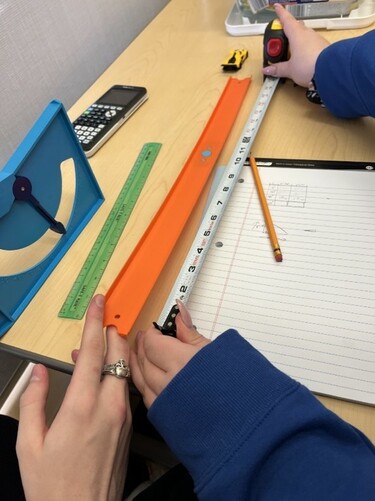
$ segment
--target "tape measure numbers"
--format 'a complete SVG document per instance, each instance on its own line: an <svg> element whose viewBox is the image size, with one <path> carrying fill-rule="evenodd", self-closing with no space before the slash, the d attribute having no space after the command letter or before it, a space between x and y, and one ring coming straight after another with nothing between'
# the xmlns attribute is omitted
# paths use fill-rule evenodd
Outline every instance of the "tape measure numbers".
<svg viewBox="0 0 375 501"><path fill-rule="evenodd" d="M167 196L131 255L107 292L104 325L115 325L121 335L127 335L133 326L183 230L207 182L234 122L252 79L248 78L241 80L230 78L227 83L201 135Z"/></svg>
<svg viewBox="0 0 375 501"><path fill-rule="evenodd" d="M176 313L176 298L186 303L201 269L205 258L228 202L236 184L246 159L249 155L250 149L278 83L280 79L267 77L264 82L260 92L243 130L227 167L207 209L192 245L159 318L158 323L167 331L173 330Z"/></svg>
<svg viewBox="0 0 375 501"><path fill-rule="evenodd" d="M161 143L145 143L142 148L133 167L110 212L81 270L58 315L60 317L74 319L81 319L84 315L86 310L117 244L155 161L161 147Z"/></svg>

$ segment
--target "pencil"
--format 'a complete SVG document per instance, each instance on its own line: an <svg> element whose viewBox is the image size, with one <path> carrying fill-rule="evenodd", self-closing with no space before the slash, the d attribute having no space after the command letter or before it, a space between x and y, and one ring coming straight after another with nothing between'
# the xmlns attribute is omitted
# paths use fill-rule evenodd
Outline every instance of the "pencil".
<svg viewBox="0 0 375 501"><path fill-rule="evenodd" d="M255 159L251 155L250 160L250 164L261 205L266 224L267 229L275 258L276 262L282 262L283 257L281 251L274 226L269 208L260 177L257 165Z"/></svg>

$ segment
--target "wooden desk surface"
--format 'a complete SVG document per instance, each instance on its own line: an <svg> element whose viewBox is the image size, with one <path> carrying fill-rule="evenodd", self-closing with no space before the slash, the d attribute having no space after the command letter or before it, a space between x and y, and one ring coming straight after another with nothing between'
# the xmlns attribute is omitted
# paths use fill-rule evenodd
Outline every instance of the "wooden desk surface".
<svg viewBox="0 0 375 501"><path fill-rule="evenodd" d="M0 340L4 349L17 352L35 361L43 359L51 366L69 370L71 349L79 346L83 322L58 318L58 313L144 143L151 141L161 142L163 146L135 209L101 281L98 292L106 292L167 194L199 137L226 83L228 75L222 72L221 63L232 48L245 48L249 50L249 57L235 77L242 78L252 75L253 81L235 125L219 160L219 165L226 165L262 84L262 36L232 37L225 32L224 21L235 0L210 1L206 0L172 0L169 4L79 100L68 112L72 120L114 84L140 85L147 87L150 98L90 161L91 165L106 198L105 202L10 331ZM371 119L345 121L334 118L325 110L306 101L303 90L288 82L278 88L254 143L252 150L255 156L266 157L368 161L375 159L375 121ZM193 216L133 330L148 326L152 320L156 320L194 234L204 197ZM321 398L325 404L345 419L353 423L375 441L375 408L327 398ZM372 28L362 30L324 31L324 36L331 41L354 36Z"/></svg>

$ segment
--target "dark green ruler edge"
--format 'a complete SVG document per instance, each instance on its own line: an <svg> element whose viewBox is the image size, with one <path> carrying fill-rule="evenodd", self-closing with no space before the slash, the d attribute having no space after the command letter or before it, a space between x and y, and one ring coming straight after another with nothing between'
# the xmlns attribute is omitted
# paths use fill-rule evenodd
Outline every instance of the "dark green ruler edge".
<svg viewBox="0 0 375 501"><path fill-rule="evenodd" d="M110 212L97 238L58 315L59 317L73 319L81 319L84 315L117 244L133 210L161 147L161 143L145 143L142 148L133 167Z"/></svg>

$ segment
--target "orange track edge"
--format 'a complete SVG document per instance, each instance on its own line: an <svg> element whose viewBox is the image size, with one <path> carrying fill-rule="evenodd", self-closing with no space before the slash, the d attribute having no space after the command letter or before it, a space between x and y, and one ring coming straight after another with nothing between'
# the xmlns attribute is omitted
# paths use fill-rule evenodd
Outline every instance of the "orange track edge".
<svg viewBox="0 0 375 501"><path fill-rule="evenodd" d="M251 82L251 78L239 79L229 78L216 106L207 123L198 141L175 182L155 216L106 294L106 301L104 325L115 325L121 335L128 335L135 322L186 224L192 211L200 196L213 169L232 127Z"/></svg>

